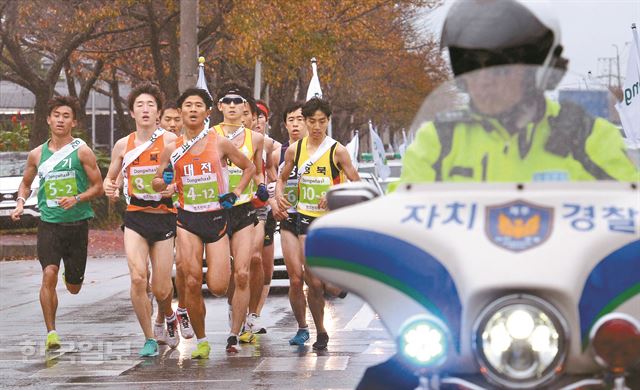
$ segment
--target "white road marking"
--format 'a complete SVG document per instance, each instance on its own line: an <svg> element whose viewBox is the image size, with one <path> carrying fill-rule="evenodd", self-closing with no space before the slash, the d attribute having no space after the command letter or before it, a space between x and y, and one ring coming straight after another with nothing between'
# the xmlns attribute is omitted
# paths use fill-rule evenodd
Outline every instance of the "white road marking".
<svg viewBox="0 0 640 390"><path fill-rule="evenodd" d="M93 382L71 383L51 383L52 386L77 386L100 385L110 386L119 385L130 385L149 384L190 383L211 383L234 382L241 382L241 379L223 379L215 380L187 380L165 381L139 381L123 382L119 381L109 382Z"/></svg>
<svg viewBox="0 0 640 390"><path fill-rule="evenodd" d="M367 303L363 303L362 307L346 325L343 330L362 330L367 329L372 320L375 318L375 313Z"/></svg>

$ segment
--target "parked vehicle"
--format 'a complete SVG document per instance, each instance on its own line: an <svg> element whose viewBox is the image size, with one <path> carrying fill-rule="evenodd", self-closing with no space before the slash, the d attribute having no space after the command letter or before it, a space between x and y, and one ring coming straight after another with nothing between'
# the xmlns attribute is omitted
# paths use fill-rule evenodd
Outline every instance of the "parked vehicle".
<svg viewBox="0 0 640 390"><path fill-rule="evenodd" d="M23 174L26 163L28 152L0 152L0 225L4 227L24 227L37 225L40 215L37 203L37 194L39 186L39 180L36 176L31 187L31 192L27 198L24 208L24 213L19 223L15 223L10 219L10 215L16 206L16 200L18 196L18 188L22 179Z"/></svg>

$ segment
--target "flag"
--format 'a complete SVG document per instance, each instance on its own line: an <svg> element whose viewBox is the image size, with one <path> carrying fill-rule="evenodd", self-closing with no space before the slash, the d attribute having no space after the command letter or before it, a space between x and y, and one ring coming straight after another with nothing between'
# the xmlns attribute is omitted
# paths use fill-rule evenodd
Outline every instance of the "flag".
<svg viewBox="0 0 640 390"><path fill-rule="evenodd" d="M357 129L354 136L350 142L346 145L346 148L351 158L352 164L357 171L358 167L358 163L359 141L359 133Z"/></svg>
<svg viewBox="0 0 640 390"><path fill-rule="evenodd" d="M209 96L213 100L212 96L208 89L205 75L204 71L204 67L205 57L199 57L198 60L199 63L198 76L196 87L197 88L205 90ZM204 129L209 128L210 118L206 117L204 124ZM208 109L212 109L209 106Z"/></svg>
<svg viewBox="0 0 640 390"><path fill-rule="evenodd" d="M406 133L404 129L402 130L403 142L399 147L399 152L402 158L403 157L404 157L405 152L408 145L408 141Z"/></svg>
<svg viewBox="0 0 640 390"><path fill-rule="evenodd" d="M320 83L317 70L317 61L315 57L311 59L312 73L312 77L307 90L306 101L308 101L314 97L322 98L322 92Z"/></svg>
<svg viewBox="0 0 640 390"><path fill-rule="evenodd" d="M628 57L626 78L623 87L623 98L615 106L619 114L628 145L635 148L640 148L640 43L637 32L635 22L632 26L633 39L630 46L629 59Z"/></svg>
<svg viewBox="0 0 640 390"><path fill-rule="evenodd" d="M311 58L312 73L312 77L308 87L307 93L305 102L315 97L322 99L323 95L319 79L317 67L317 61L315 57ZM330 137L332 136L332 124L330 119L327 132Z"/></svg>
<svg viewBox="0 0 640 390"><path fill-rule="evenodd" d="M380 179L385 180L390 174L390 169L386 162L386 155L383 142L377 133L374 129L372 122L369 119L369 125L371 144L371 149L374 163L377 174Z"/></svg>

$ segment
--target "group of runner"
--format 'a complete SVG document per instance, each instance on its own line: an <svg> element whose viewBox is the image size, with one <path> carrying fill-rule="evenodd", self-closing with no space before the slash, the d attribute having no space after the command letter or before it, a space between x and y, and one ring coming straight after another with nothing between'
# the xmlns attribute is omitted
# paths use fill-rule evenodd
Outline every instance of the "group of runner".
<svg viewBox="0 0 640 390"><path fill-rule="evenodd" d="M205 280L212 295L229 297L229 332L226 348L227 353L239 352L241 342L252 342L256 335L267 331L260 321L260 315L269 291L274 259L273 237L279 223L283 253L290 282L289 298L299 331L288 341L292 345L304 345L310 337L306 316L307 301L318 333L313 349L326 350L329 338L324 325L325 294L345 297L340 289L325 283L305 269L304 242L309 225L327 211L325 194L331 185L360 179L346 148L326 134L332 111L328 102L318 97L286 106L282 117L289 138L283 145L268 136L269 108L265 102L252 99L249 88L236 83L225 84L218 92L216 102L207 90L195 88L186 89L174 104L166 104L158 87L146 82L133 89L128 98L129 113L135 122L135 131L115 143L106 177L102 180L93 151L80 139L71 135L80 108L76 99L69 97L56 97L50 101L48 120L52 138L30 152L12 218L18 221L35 176L41 177L38 198L42 221L38 228L38 255L43 271L40 300L48 333L45 346L48 350L61 347L55 324L57 304L56 286L61 258L64 263L63 279L69 291L75 295L81 289L86 263L88 239L88 220L94 216L89 201L103 194L114 200L124 194L127 205L124 217L124 244L131 280L131 302L145 338L140 356L157 356L160 343L175 349L181 338L197 337L197 346L190 356L195 359L209 358L210 348L205 329L206 306L202 294L204 254L207 270ZM173 288L171 277L175 257L178 309L172 310ZM214 104L223 117L222 122L210 127L208 123ZM152 296L157 301L157 317L152 319ZM302 287L305 281L308 286L307 300Z"/></svg>

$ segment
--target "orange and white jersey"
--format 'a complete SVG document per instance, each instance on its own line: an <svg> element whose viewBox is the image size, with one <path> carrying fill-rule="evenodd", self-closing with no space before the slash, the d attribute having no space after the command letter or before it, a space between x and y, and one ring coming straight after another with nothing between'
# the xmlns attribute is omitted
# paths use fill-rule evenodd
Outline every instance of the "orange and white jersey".
<svg viewBox="0 0 640 390"><path fill-rule="evenodd" d="M193 148L189 149L176 163L174 167L175 179L177 185L179 207L184 210L192 212L206 212L218 210L222 208L219 202L219 196L229 191L229 179L226 163L220 160L217 149L217 139L218 135L214 132L210 132L201 142L206 142L205 149L197 155L193 154ZM175 142L178 149L184 142L184 136L180 136Z"/></svg>

